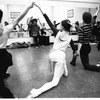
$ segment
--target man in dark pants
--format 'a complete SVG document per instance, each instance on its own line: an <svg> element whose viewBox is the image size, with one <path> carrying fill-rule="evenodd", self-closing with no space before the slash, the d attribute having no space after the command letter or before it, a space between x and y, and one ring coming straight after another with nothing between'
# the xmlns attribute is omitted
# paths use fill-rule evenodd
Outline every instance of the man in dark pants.
<svg viewBox="0 0 100 100"><path fill-rule="evenodd" d="M29 25L30 33L34 40L36 47L37 49L39 45L40 30L40 28L37 24L37 19L31 19L31 24Z"/></svg>
<svg viewBox="0 0 100 100"><path fill-rule="evenodd" d="M8 75L6 78L10 75L9 74L6 74L8 68L12 65L13 65L12 60L12 55L7 51L6 47L7 41L11 32L13 29L28 12L31 8L33 8L34 3L31 3L31 5L29 5L21 15L14 21L10 24L4 27L6 28L3 28L2 24L1 26L1 22L3 15L3 13L1 9L0 12L0 96L3 98L14 98L14 96L9 89L5 86L4 79L6 75Z"/></svg>
<svg viewBox="0 0 100 100"><path fill-rule="evenodd" d="M94 23L97 17L98 12L99 10L99 6L97 10L97 11L94 17L93 16L93 21L91 22L92 17L91 13L87 12L84 12L82 17L83 19L83 27L82 25L79 29L79 33L78 31L79 35L79 40L77 54L80 54L81 61L84 68L85 69L87 70L100 72L100 66L92 65L89 64L89 54L91 51L91 47L89 41L90 43L90 40L91 36Z"/></svg>

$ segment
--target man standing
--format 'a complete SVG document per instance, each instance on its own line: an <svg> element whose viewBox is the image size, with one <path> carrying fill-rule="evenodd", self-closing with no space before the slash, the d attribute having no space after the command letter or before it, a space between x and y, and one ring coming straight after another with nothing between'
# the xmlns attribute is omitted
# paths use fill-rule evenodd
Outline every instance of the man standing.
<svg viewBox="0 0 100 100"><path fill-rule="evenodd" d="M37 19L31 19L31 23L29 27L31 36L33 37L36 47L37 49L39 45L39 40L40 32L40 28L37 24Z"/></svg>

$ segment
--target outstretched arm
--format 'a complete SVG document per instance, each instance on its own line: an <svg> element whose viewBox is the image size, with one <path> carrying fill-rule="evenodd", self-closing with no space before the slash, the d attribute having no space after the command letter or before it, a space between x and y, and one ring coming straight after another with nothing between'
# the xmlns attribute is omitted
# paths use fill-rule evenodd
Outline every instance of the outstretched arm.
<svg viewBox="0 0 100 100"><path fill-rule="evenodd" d="M5 33L9 35L10 33L17 24L21 21L31 8L33 8L34 4L34 2L32 2L25 10L19 17L10 24L5 27L4 32Z"/></svg>
<svg viewBox="0 0 100 100"><path fill-rule="evenodd" d="M43 12L39 6L35 4L35 6L37 6L41 12L48 24L51 29L55 35L56 37L56 35L58 32L58 31L52 23L47 15L43 13Z"/></svg>
<svg viewBox="0 0 100 100"><path fill-rule="evenodd" d="M97 9L96 12L93 17L92 21L93 25L95 24L96 20L97 17L100 9L100 6L99 6L95 9Z"/></svg>
<svg viewBox="0 0 100 100"><path fill-rule="evenodd" d="M33 4L37 7L38 7L42 14L44 14L40 7L36 4Z"/></svg>
<svg viewBox="0 0 100 100"><path fill-rule="evenodd" d="M97 9L95 14L93 15L96 16L97 16L100 9L100 6L99 6L95 9Z"/></svg>

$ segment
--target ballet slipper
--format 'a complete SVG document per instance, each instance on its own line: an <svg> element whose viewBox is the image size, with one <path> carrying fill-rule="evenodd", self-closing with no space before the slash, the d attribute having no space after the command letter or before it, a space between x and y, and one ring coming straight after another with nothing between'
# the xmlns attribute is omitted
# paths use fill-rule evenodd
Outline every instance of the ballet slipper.
<svg viewBox="0 0 100 100"><path fill-rule="evenodd" d="M26 97L29 98L34 98L40 95L42 93L38 93L40 92L36 89L32 89L30 92L30 94Z"/></svg>
<svg viewBox="0 0 100 100"><path fill-rule="evenodd" d="M31 93L26 97L28 98L32 98L32 94Z"/></svg>
<svg viewBox="0 0 100 100"><path fill-rule="evenodd" d="M63 74L66 78L68 75L68 71L67 70L65 71L64 69L64 74Z"/></svg>
<svg viewBox="0 0 100 100"><path fill-rule="evenodd" d="M66 67L68 66L64 65L64 74L63 74L66 78L68 75L68 71Z"/></svg>
<svg viewBox="0 0 100 100"><path fill-rule="evenodd" d="M15 94L14 97L15 99L19 99Z"/></svg>
<svg viewBox="0 0 100 100"><path fill-rule="evenodd" d="M33 88L30 92L32 94L38 90Z"/></svg>

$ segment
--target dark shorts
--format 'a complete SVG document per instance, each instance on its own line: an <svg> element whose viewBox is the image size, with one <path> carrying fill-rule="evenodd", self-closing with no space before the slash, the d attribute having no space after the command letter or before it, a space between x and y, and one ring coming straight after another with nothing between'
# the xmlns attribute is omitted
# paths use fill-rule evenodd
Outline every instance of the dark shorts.
<svg viewBox="0 0 100 100"><path fill-rule="evenodd" d="M13 65L12 58L11 52L10 54L6 49L0 49L0 66L8 66L6 67L11 66Z"/></svg>

